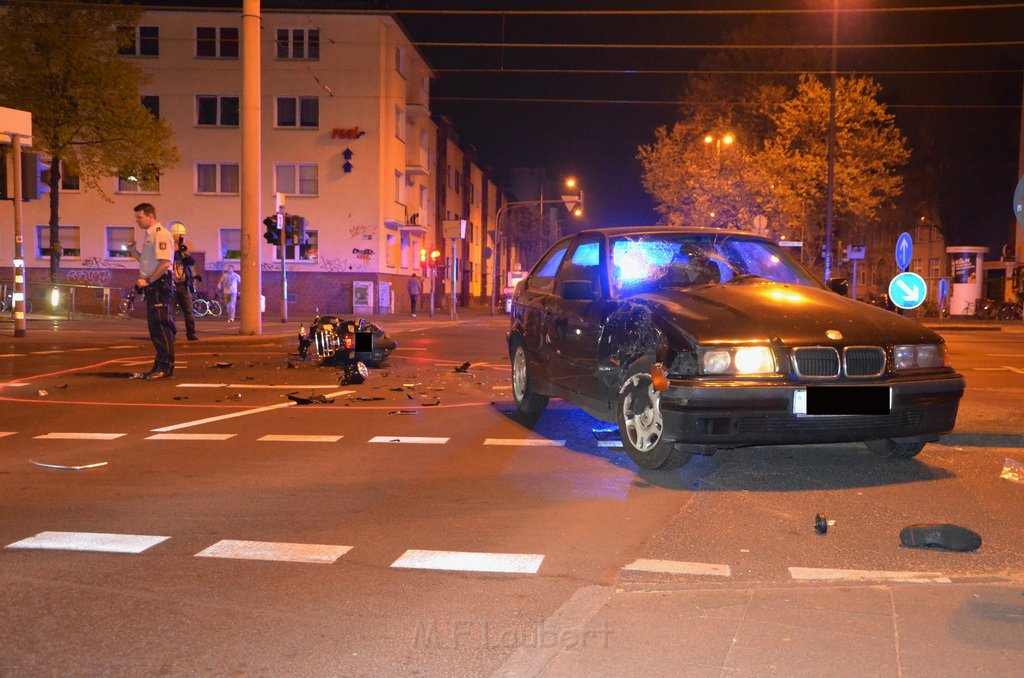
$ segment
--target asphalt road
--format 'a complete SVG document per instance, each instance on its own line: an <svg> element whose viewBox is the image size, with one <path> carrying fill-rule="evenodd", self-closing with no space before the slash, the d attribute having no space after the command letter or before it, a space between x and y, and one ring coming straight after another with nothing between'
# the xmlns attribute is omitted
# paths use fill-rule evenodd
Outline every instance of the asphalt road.
<svg viewBox="0 0 1024 678"><path fill-rule="evenodd" d="M599 446L593 429L610 427L557 400L530 431L512 416L503 319L473 315L458 323L429 319L391 321L401 348L363 386L339 386L333 369L289 357L290 337L239 338L200 323L201 342L180 344L175 379L149 383L124 378L152 361L143 324L131 320L96 330L70 324L34 327L27 338L0 341L0 675L612 675L939 675L969 667L1009 676L1024 657L1019 644L1024 605L1020 590L1024 486L999 477L1008 459L1024 460L1024 333L946 331L954 362L969 381L956 431L909 461L878 460L860 445L755 448L718 453L672 473L640 472L618 449ZM900 548L899 529L918 522L955 522L981 532L985 544L975 553L960 554ZM288 395L326 395L334 403L297 405ZM817 512L835 521L824 536L813 530ZM702 641L672 644L695 623ZM814 635L835 627L823 649ZM38 464L102 467L66 471ZM945 628L929 626L948 607Z"/></svg>

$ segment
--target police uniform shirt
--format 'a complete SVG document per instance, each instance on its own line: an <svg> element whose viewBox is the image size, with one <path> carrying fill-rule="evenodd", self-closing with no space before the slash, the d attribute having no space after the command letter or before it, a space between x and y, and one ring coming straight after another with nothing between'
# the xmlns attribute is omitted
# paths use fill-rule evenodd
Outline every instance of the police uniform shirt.
<svg viewBox="0 0 1024 678"><path fill-rule="evenodd" d="M171 261L173 256L173 239L170 233L158 222L146 230L146 234L140 251L139 266L140 277L149 278L155 271L161 261Z"/></svg>

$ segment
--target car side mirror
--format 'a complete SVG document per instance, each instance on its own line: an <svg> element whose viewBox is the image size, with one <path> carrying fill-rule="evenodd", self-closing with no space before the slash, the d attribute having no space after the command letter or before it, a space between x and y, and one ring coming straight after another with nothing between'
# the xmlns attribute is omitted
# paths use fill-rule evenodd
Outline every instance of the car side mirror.
<svg viewBox="0 0 1024 678"><path fill-rule="evenodd" d="M827 286L836 293L842 296L849 296L849 279L842 277L836 277L834 278L830 278L827 282Z"/></svg>
<svg viewBox="0 0 1024 678"><path fill-rule="evenodd" d="M560 296L566 300L582 300L591 301L594 297L592 283L588 280L570 280L562 282L560 290Z"/></svg>

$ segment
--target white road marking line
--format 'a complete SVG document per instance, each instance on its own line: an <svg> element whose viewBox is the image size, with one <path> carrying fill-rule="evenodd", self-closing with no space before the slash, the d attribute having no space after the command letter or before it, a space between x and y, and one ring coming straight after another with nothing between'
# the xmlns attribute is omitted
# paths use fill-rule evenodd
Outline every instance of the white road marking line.
<svg viewBox="0 0 1024 678"><path fill-rule="evenodd" d="M31 386L31 382L5 382L7 383L0 382L0 387L20 387Z"/></svg>
<svg viewBox="0 0 1024 678"><path fill-rule="evenodd" d="M354 547L350 546L317 544L281 543L232 540L222 540L194 555L201 557L260 560L324 564L332 564Z"/></svg>
<svg viewBox="0 0 1024 678"><path fill-rule="evenodd" d="M724 564L703 563L665 560L638 559L623 568L628 571L638 571L671 574L677 574L731 577L731 567Z"/></svg>
<svg viewBox="0 0 1024 678"><path fill-rule="evenodd" d="M1016 357L1014 358L1024 357L1024 353L1018 353L1014 354L985 354L986 356L991 357Z"/></svg>
<svg viewBox="0 0 1024 678"><path fill-rule="evenodd" d="M170 538L166 536L159 536L79 532L43 532L32 537L10 544L5 548L14 549L41 549L87 551L126 553L139 553Z"/></svg>
<svg viewBox="0 0 1024 678"><path fill-rule="evenodd" d="M0 437L4 437L17 434L15 433L17 432L0 432Z"/></svg>
<svg viewBox="0 0 1024 678"><path fill-rule="evenodd" d="M105 347L111 349L124 349L139 348L141 345L132 344L134 345L120 345Z"/></svg>
<svg viewBox="0 0 1024 678"><path fill-rule="evenodd" d="M82 348L77 348L69 349L70 351L81 352L97 351L104 350L102 347L86 347Z"/></svg>
<svg viewBox="0 0 1024 678"><path fill-rule="evenodd" d="M938 572L890 571L791 567L789 569L792 579L816 581L826 580L863 581L882 581L924 583L950 583L950 579Z"/></svg>
<svg viewBox="0 0 1024 678"><path fill-rule="evenodd" d="M445 437L420 437L398 436L376 436L367 441L371 443L402 443L425 444L444 444L448 442L449 438Z"/></svg>
<svg viewBox="0 0 1024 678"><path fill-rule="evenodd" d="M293 406L297 404L295 401L289 401L268 406L256 408L239 412L180 423L150 430L156 433L163 433L223 420L241 417ZM325 394L324 397L329 399L354 392L350 390L343 390Z"/></svg>
<svg viewBox="0 0 1024 678"><path fill-rule="evenodd" d="M234 437L238 434L227 433L229 434L221 434L211 433L207 434L195 433L160 433L146 437L146 440L163 440L196 441L204 440L223 441Z"/></svg>
<svg viewBox="0 0 1024 678"><path fill-rule="evenodd" d="M418 550L408 550L390 566L394 568L426 569L526 574L535 574L544 559L544 555L534 554L486 553L470 552Z"/></svg>
<svg viewBox="0 0 1024 678"><path fill-rule="evenodd" d="M27 354L17 353L9 353L7 354L0 354L0 358L16 357L20 357Z"/></svg>
<svg viewBox="0 0 1024 678"><path fill-rule="evenodd" d="M545 446L564 447L566 440L555 440L534 438L520 439L499 439L489 438L484 440L484 445L507 446Z"/></svg>
<svg viewBox="0 0 1024 678"><path fill-rule="evenodd" d="M1020 374L1024 374L1024 369L1019 368L1010 366L1004 366L1007 370Z"/></svg>
<svg viewBox="0 0 1024 678"><path fill-rule="evenodd" d="M111 440L125 436L127 433L95 433L73 432L53 432L36 436L35 439L50 439L73 440L77 439L86 440Z"/></svg>
<svg viewBox="0 0 1024 678"><path fill-rule="evenodd" d="M428 348L420 347L401 347L403 351L426 351L427 349Z"/></svg>
<svg viewBox="0 0 1024 678"><path fill-rule="evenodd" d="M34 351L30 352L30 355L47 355L63 353L67 351L64 349L51 349L53 350L38 351Z"/></svg>
<svg viewBox="0 0 1024 678"><path fill-rule="evenodd" d="M291 435L279 434L268 434L259 438L258 441L273 442L315 442L334 443L341 439L343 435L305 435L297 434Z"/></svg>
<svg viewBox="0 0 1024 678"><path fill-rule="evenodd" d="M597 447L620 448L624 447L621 440L597 440Z"/></svg>
<svg viewBox="0 0 1024 678"><path fill-rule="evenodd" d="M181 383L176 385L177 388L221 388L244 389L268 389L272 390L277 389L281 390L286 389L292 390L305 389L319 390L323 389L336 388L338 383L324 384L259 384L247 383L237 384L215 383Z"/></svg>

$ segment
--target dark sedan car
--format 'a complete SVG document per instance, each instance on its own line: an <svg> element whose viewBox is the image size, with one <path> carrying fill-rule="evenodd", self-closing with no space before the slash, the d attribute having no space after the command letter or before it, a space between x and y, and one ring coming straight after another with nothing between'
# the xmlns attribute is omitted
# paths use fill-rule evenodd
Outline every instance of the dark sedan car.
<svg viewBox="0 0 1024 678"><path fill-rule="evenodd" d="M642 468L661 469L681 466L692 456L740 446L863 441L876 455L908 459L954 426L965 380L950 367L943 338L912 319L845 297L845 280L836 279L827 287L776 243L753 234L729 230L651 227L587 230L555 243L516 289L508 338L515 402L522 419L533 425L552 396L564 398L600 419L618 424L625 451Z"/></svg>

